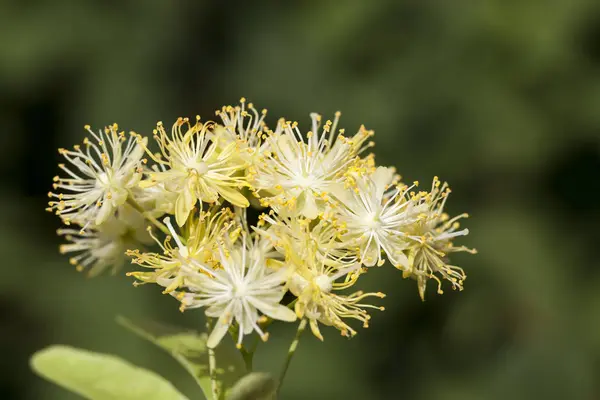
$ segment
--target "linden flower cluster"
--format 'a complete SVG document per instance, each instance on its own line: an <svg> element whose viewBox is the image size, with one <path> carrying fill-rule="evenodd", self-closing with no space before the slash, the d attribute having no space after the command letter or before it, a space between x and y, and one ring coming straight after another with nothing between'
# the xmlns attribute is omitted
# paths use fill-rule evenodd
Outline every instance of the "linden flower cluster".
<svg viewBox="0 0 600 400"><path fill-rule="evenodd" d="M151 140L135 132L126 135L114 124L97 133L86 127L90 136L71 150L59 150L69 163L59 165L64 173L56 178L48 209L59 215L67 227L58 231L69 242L61 247L61 253L75 253L70 262L94 275L109 267L118 269L127 255L139 270L127 274L135 278L135 284L155 284L179 301L181 310L201 307L213 323L207 346L213 349L229 331L241 347L244 336L256 332L265 341L269 334L264 330L270 321L300 322L301 327L309 326L314 336L323 340L322 326L330 326L349 337L356 334L353 319L368 327L371 317L368 310L380 309L381 292L366 293L356 288L360 277L371 268L388 263L416 281L420 298L425 297L427 283L433 279L440 294L445 279L451 288L461 290L466 276L462 269L449 263L449 253L473 250L452 243L469 232L459 226L466 213L452 218L443 211L451 190L435 176L430 188L420 191L418 182L405 184L392 167L376 166L373 155L365 153L372 145L373 132L362 126L354 133L347 134L339 125L340 113L325 122L319 114L311 114L310 131L301 130L298 123L280 119L272 130L265 123L266 110L259 111L243 99L238 106L226 106L216 112L217 121L201 121L200 117L177 119L169 131L159 121ZM258 221L248 209L258 209Z"/></svg>

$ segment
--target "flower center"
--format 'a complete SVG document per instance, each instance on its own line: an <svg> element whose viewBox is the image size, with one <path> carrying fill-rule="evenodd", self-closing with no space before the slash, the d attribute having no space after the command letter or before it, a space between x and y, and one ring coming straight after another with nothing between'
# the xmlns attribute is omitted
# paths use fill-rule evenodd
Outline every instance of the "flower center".
<svg viewBox="0 0 600 400"><path fill-rule="evenodd" d="M196 162L192 163L189 167L189 171L193 174L201 175L205 174L208 170L209 169L207 163L200 161L201 162Z"/></svg>
<svg viewBox="0 0 600 400"><path fill-rule="evenodd" d="M294 273L289 281L289 284L290 290L294 295L299 296L305 289L308 283L302 276L297 273Z"/></svg>
<svg viewBox="0 0 600 400"><path fill-rule="evenodd" d="M326 292L327 293L331 291L332 287L332 283L330 278L328 275L322 274L324 275L320 275L315 278L315 283L319 288L322 292Z"/></svg>
<svg viewBox="0 0 600 400"><path fill-rule="evenodd" d="M380 228L381 226L381 220L378 214L379 213L367 213L363 218L362 223L365 228L374 230Z"/></svg>
<svg viewBox="0 0 600 400"><path fill-rule="evenodd" d="M108 175L106 172L102 172L97 175L96 180L96 186L102 188L108 188L110 185L110 180Z"/></svg>
<svg viewBox="0 0 600 400"><path fill-rule="evenodd" d="M232 296L236 298L241 298L246 296L247 290L248 288L245 282L242 282L238 283L234 286Z"/></svg>
<svg viewBox="0 0 600 400"><path fill-rule="evenodd" d="M313 177L310 175L306 174L302 174L302 175L296 177L295 181L296 185L304 189L310 188L314 185L315 181Z"/></svg>

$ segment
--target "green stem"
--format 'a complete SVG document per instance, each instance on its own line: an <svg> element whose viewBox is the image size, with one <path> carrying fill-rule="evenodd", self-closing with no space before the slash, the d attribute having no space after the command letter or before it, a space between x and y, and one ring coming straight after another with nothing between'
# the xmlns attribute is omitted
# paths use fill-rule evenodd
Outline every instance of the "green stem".
<svg viewBox="0 0 600 400"><path fill-rule="evenodd" d="M219 391L217 379L216 362L216 358L214 349L208 347L209 363L209 371L211 383L212 394L214 400L219 400Z"/></svg>
<svg viewBox="0 0 600 400"><path fill-rule="evenodd" d="M256 336L250 348L249 352L253 354L255 353L258 345L260 341L259 337L257 336Z"/></svg>
<svg viewBox="0 0 600 400"><path fill-rule="evenodd" d="M145 211L141 205L136 201L130 193L127 199L127 203L139 212L148 220L165 234L170 236L171 234L167 226Z"/></svg>
<svg viewBox="0 0 600 400"><path fill-rule="evenodd" d="M253 359L254 353L248 351L241 347L240 351L242 355L245 365L247 372L252 372L253 370Z"/></svg>
<svg viewBox="0 0 600 400"><path fill-rule="evenodd" d="M253 372L253 358L255 347L253 351L249 351L241 344L238 348L243 359L247 373ZM237 340L239 327L236 325L232 325L229 330L229 332L234 342Z"/></svg>
<svg viewBox="0 0 600 400"><path fill-rule="evenodd" d="M246 363L247 372L252 372L252 367L253 357L255 353L260 340L258 336L255 336L254 340L248 350L243 347L240 350L245 363ZM271 318L267 318L265 322L261 323L260 325L263 330L273 323L275 321ZM297 300L297 299L295 299L286 306L292 310ZM235 341L237 336L237 330L235 331L230 331Z"/></svg>
<svg viewBox="0 0 600 400"><path fill-rule="evenodd" d="M306 319L302 319L299 324L296 334L289 348L287 357L279 378L279 385L277 391L279 392L288 369L297 348L300 337L306 327L307 321Z"/></svg>

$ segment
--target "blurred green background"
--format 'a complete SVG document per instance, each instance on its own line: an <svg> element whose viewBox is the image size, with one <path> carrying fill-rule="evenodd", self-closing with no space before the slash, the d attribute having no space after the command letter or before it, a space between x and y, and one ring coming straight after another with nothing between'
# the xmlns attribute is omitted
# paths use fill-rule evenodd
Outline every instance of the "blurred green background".
<svg viewBox="0 0 600 400"><path fill-rule="evenodd" d="M254 1L136 1L25 0L0 2L0 185L2 274L0 280L0 399L72 399L76 398L31 374L27 359L35 350L55 342L113 353L164 374L193 399L201 396L183 370L167 355L114 324L114 315L161 320L188 327L203 326L201 311L178 313L176 302L152 286L133 288L125 276L86 279L58 255L57 218L43 210L59 158L56 149L82 141L86 122L97 128L116 121L125 129L149 134L157 120L174 121L179 115L214 117L214 110L245 96L259 108L268 107L271 126L280 115L309 126L308 114L314 110L326 115L342 110L342 125L351 133L362 123L375 130L377 162L395 165L407 181L429 182L436 173L454 187L448 210L453 214L467 211L473 217L465 222L471 233L462 243L480 250L477 256L459 254L452 260L468 272L465 291L438 296L431 290L425 303L420 302L415 283L391 268L379 268L363 278L365 288L386 292L386 312L373 314L371 326L349 341L327 328L324 344L305 334L283 389L283 399L600 399L600 233L600 3L595 0L524 0ZM278 371L293 333L293 326L274 326L268 344L259 347L258 364L261 370Z"/></svg>

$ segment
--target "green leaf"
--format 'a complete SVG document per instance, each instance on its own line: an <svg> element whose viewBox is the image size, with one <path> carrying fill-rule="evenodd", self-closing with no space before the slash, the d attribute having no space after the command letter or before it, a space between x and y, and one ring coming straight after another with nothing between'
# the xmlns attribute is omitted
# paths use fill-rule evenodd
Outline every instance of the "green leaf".
<svg viewBox="0 0 600 400"><path fill-rule="evenodd" d="M248 374L238 381L231 390L228 400L270 400L276 398L277 382L272 378L270 374L257 372Z"/></svg>
<svg viewBox="0 0 600 400"><path fill-rule="evenodd" d="M108 400L112 399L131 400L183 400L187 398L176 390L172 384L154 372L138 367L116 356L92 352L66 346L55 345L42 350L34 354L31 359L32 369L40 376L86 398L94 400Z"/></svg>
<svg viewBox="0 0 600 400"><path fill-rule="evenodd" d="M134 323L124 317L120 316L116 318L118 323L139 336L153 343L173 356L194 378L207 399L212 399L211 383L209 373L208 361L207 334L183 328L173 327L152 322L140 323ZM219 382L221 398L223 398L228 394L228 390L245 374L245 368L242 356L233 345L228 345L222 342L215 350L217 367L217 378ZM223 342L228 341L225 337Z"/></svg>

